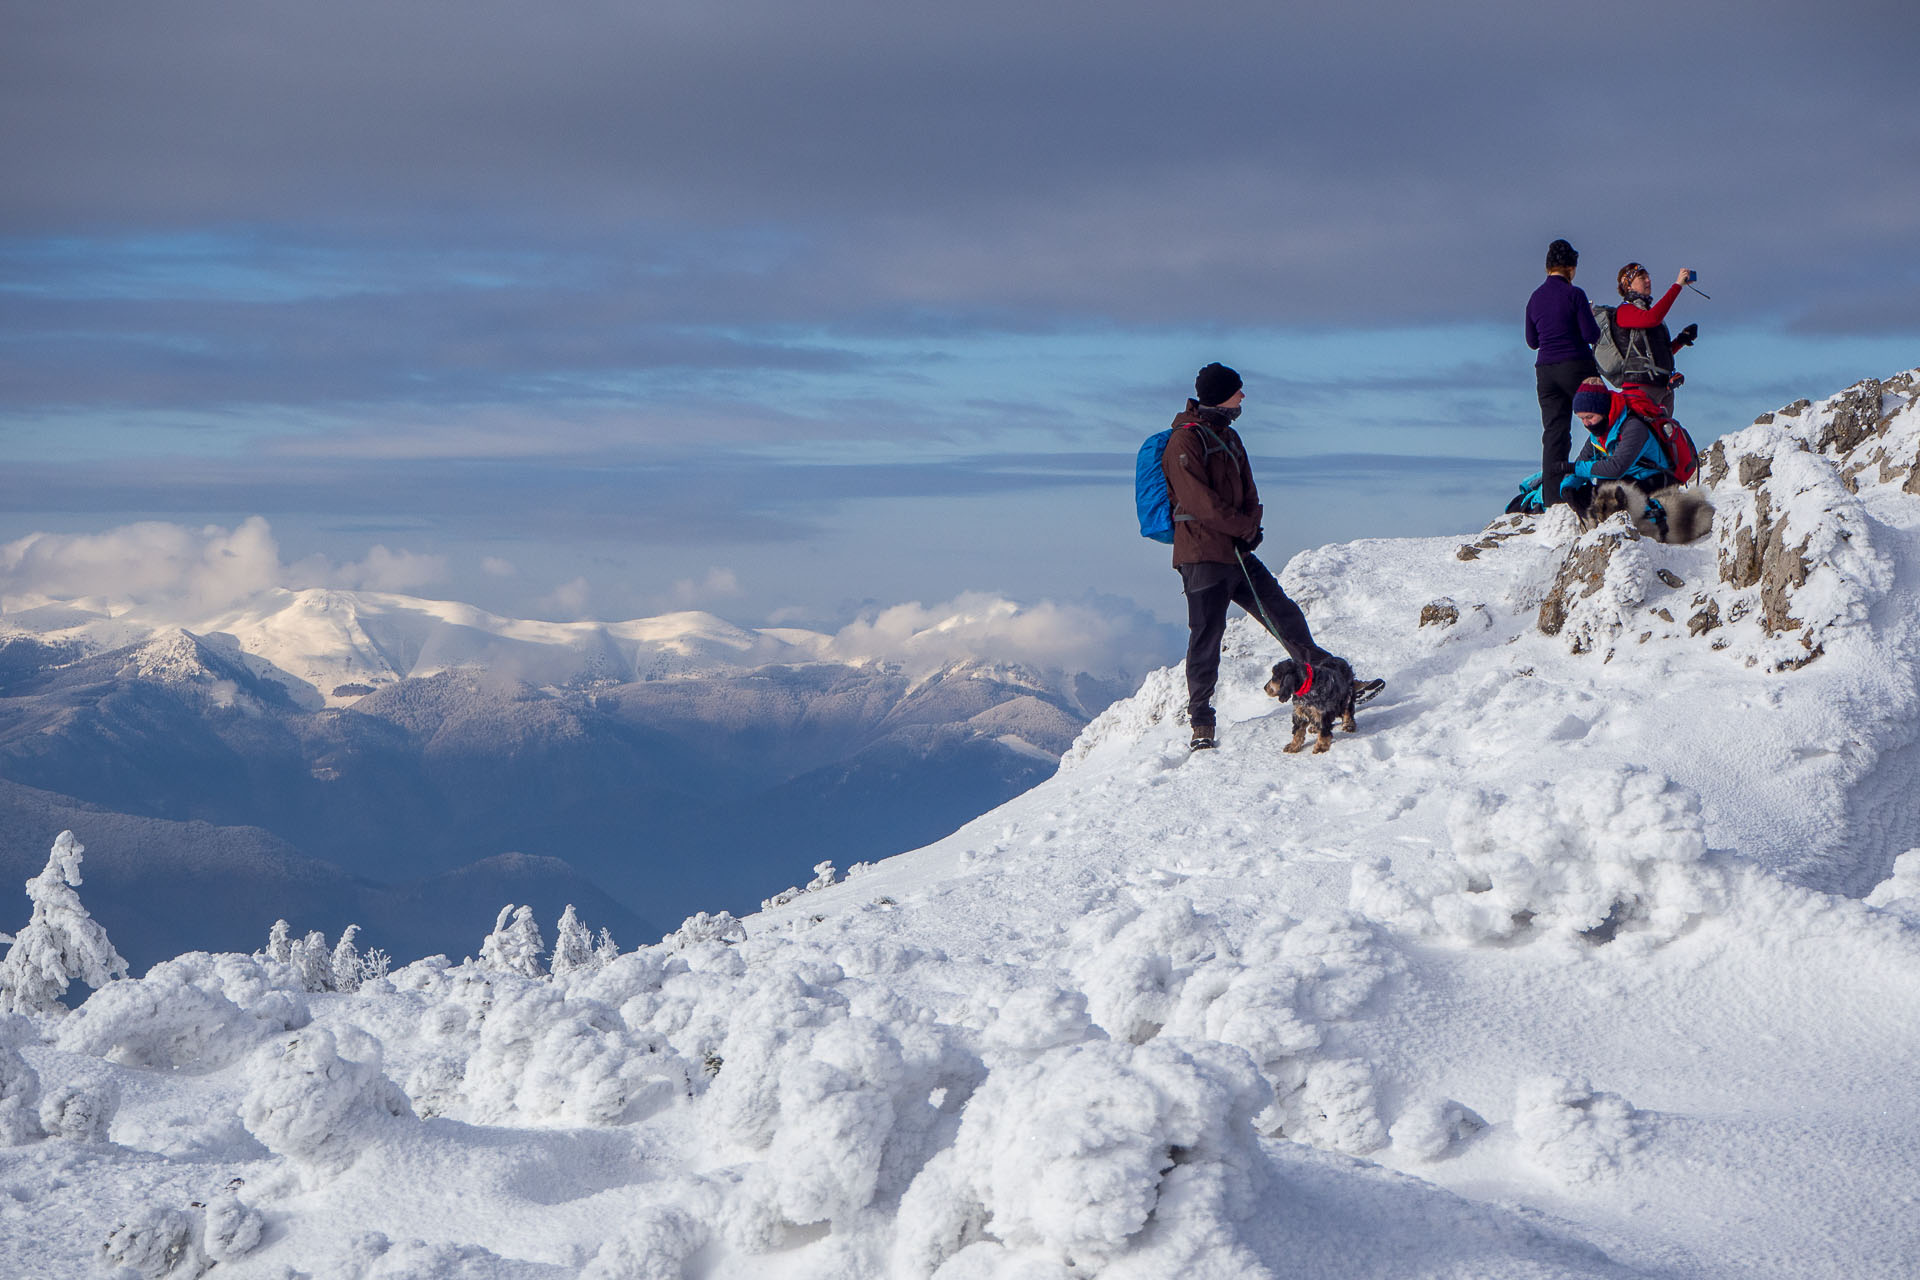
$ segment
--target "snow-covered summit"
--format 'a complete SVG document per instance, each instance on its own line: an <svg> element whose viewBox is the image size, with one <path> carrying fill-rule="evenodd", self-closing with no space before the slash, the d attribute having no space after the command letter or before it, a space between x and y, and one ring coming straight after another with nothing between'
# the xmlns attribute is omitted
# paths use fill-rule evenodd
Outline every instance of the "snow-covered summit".
<svg viewBox="0 0 1920 1280"><path fill-rule="evenodd" d="M1247 621L1233 624L1223 665L1220 750L1188 756L1178 669L1160 670L1088 727L1055 777L943 840L837 881L831 867L748 922L697 920L662 942L543 979L497 967L420 962L350 994L306 992L272 957L184 957L137 981L113 983L75 1014L0 1027L0 1081L14 1097L65 1098L24 1144L0 1247L52 1266L100 1250L219 1249L235 1275L446 1276L1130 1280L1167 1277L1776 1277L1905 1275L1920 1244L1907 1196L1920 1167L1909 1077L1920 1002L1920 798L1912 785L1920 607L1917 380L1903 374L1730 434L1708 460L1714 536L1666 547L1617 522L1582 532L1569 516L1496 521L1474 538L1361 541L1296 556L1283 575L1325 644L1389 685L1327 755L1284 755L1289 716L1260 690L1276 647Z"/></svg>

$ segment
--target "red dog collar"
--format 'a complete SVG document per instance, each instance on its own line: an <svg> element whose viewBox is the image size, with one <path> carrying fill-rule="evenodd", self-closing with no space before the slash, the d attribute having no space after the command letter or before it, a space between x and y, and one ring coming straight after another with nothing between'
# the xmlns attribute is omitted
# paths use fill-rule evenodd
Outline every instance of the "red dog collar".
<svg viewBox="0 0 1920 1280"><path fill-rule="evenodd" d="M1305 666L1306 672L1305 681L1295 692L1293 696L1296 699L1305 695L1309 692L1313 684L1314 674L1313 669L1310 664Z"/></svg>

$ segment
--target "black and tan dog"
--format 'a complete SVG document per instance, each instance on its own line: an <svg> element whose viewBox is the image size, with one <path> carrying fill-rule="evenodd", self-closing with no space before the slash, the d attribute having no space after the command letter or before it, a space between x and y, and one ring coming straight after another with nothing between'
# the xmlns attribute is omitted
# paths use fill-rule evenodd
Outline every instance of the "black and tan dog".
<svg viewBox="0 0 1920 1280"><path fill-rule="evenodd" d="M1313 752L1320 753L1330 750L1336 718L1347 732L1355 732L1356 685L1350 664L1342 658L1329 656L1306 669L1290 658L1275 664L1264 691L1282 702L1292 701L1292 739L1283 750L1289 754L1302 751L1309 729L1318 734Z"/></svg>
<svg viewBox="0 0 1920 1280"><path fill-rule="evenodd" d="M1667 486L1648 496L1633 484L1609 480L1596 486L1584 507L1579 510L1584 528L1591 529L1610 516L1624 511L1637 531L1662 543L1682 544L1694 541L1711 531L1715 509L1703 495L1677 486Z"/></svg>

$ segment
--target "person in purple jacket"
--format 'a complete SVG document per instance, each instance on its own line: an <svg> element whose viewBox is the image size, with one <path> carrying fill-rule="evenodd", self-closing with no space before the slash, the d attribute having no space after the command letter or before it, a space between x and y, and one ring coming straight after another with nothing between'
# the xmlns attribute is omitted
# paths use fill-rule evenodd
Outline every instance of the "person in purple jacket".
<svg viewBox="0 0 1920 1280"><path fill-rule="evenodd" d="M1548 504L1565 500L1558 481L1569 471L1568 456L1574 395L1584 379L1600 375L1591 348L1600 335L1586 294L1573 284L1579 253L1565 239L1555 239L1546 254L1547 279L1532 293L1526 309L1525 334L1528 347L1537 351L1536 384L1542 419L1542 501Z"/></svg>

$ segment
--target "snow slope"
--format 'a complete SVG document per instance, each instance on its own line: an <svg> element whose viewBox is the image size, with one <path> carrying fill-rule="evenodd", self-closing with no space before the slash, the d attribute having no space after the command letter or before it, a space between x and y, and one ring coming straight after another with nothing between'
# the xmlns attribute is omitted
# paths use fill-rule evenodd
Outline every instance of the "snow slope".
<svg viewBox="0 0 1920 1280"><path fill-rule="evenodd" d="M1920 376L1906 375L1776 414L1721 440L1708 464L1716 531L1693 547L1662 547L1615 523L1582 533L1567 515L1497 522L1478 538L1348 543L1296 556L1284 575L1322 641L1389 686L1326 755L1282 755L1289 717L1259 691L1275 647L1244 621L1229 630L1217 753L1186 755L1180 671L1163 670L1089 726L1054 778L937 844L791 896L745 923L697 918L660 945L541 978L480 964L415 964L352 993L318 992L273 958L187 956L101 990L76 1012L15 1015L0 1031L0 1253L25 1273L82 1275L101 1257L138 1275L191 1274L201 1256L235 1277L929 1277L947 1280L1185 1277L1856 1277L1912 1274L1920 1125L1910 1101L1920 1000L1920 808L1912 785L1920 634Z"/></svg>

